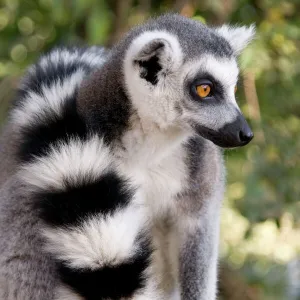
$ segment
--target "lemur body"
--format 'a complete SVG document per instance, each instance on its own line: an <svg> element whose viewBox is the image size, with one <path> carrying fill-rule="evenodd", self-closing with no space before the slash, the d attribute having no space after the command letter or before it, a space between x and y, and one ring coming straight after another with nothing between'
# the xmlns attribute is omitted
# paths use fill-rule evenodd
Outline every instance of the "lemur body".
<svg viewBox="0 0 300 300"><path fill-rule="evenodd" d="M252 134L235 101L234 92L238 74L236 56L253 36L253 28L235 28L225 27L210 29L200 23L175 15L165 15L132 30L123 40L110 51L95 47L88 49L58 49L41 58L28 72L23 81L4 134L5 138L14 130L12 143L1 150L1 160L7 159L10 164L3 163L1 170L0 221L0 294L2 300L53 299L59 300L82 299L122 299L145 300L165 299L214 300L216 295L217 262L220 206L224 188L224 172L221 147L242 146L251 140ZM197 93L197 86L206 87L212 82L213 93L201 99Z"/></svg>

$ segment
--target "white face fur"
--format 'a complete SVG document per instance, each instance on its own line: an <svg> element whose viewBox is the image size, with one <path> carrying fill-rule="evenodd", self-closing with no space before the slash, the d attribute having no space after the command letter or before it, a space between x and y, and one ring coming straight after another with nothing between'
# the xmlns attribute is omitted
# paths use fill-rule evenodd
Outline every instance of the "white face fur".
<svg viewBox="0 0 300 300"><path fill-rule="evenodd" d="M214 30L229 42L234 54L230 57L219 57L207 52L196 58L190 59L185 55L177 37L169 32L163 31L146 31L135 38L127 51L124 62L124 71L126 86L133 105L142 119L154 123L162 129L177 126L194 131L218 145L224 147L232 147L244 145L247 138L241 140L241 135L253 135L241 114L235 99L235 88L237 84L239 70L236 61L236 57L252 38L254 34L254 27L244 27L236 28L224 26ZM197 87L202 81L211 83L212 92L211 97L203 99L194 93Z"/></svg>

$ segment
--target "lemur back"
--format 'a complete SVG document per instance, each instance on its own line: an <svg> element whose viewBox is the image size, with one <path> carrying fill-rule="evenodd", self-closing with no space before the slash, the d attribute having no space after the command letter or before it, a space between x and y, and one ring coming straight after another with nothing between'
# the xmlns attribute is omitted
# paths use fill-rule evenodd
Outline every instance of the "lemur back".
<svg viewBox="0 0 300 300"><path fill-rule="evenodd" d="M216 294L219 213L224 187L224 172L221 147L242 146L251 140L249 129L238 108L233 95L238 73L235 57L251 38L253 28L230 28L210 29L199 23L177 15L165 15L136 28L111 50L96 47L86 48L57 48L44 56L30 68L22 81L10 114L3 138L12 137L9 145L0 151L1 161L7 160L0 170L0 292L1 300L35 300L118 299L147 300L164 299L215 300ZM215 94L207 94L210 101L197 95L198 87L215 90ZM227 40L232 33L236 35L234 45Z"/></svg>

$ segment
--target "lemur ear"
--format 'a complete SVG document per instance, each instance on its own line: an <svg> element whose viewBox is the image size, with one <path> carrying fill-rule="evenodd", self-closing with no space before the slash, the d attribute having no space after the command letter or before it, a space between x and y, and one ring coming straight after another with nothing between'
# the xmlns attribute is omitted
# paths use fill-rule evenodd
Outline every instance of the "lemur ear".
<svg viewBox="0 0 300 300"><path fill-rule="evenodd" d="M141 49L136 53L135 58L136 61L146 61L150 59L155 56L159 56L159 55L164 49L167 42L167 41L164 40L159 38L158 39L154 39L149 41L145 44L141 46Z"/></svg>
<svg viewBox="0 0 300 300"><path fill-rule="evenodd" d="M162 70L164 62L163 59L164 53L166 50L166 42L160 39L156 39L151 41L143 47L134 59L134 63L137 64L140 69L140 77L144 79L152 84L156 84L158 80L158 73Z"/></svg>
<svg viewBox="0 0 300 300"><path fill-rule="evenodd" d="M248 27L246 26L237 27L235 26L224 25L216 29L217 33L224 37L230 44L236 55L239 55L242 51L251 41L254 37L255 33L255 25L253 24Z"/></svg>
<svg viewBox="0 0 300 300"><path fill-rule="evenodd" d="M128 52L131 62L138 70L141 78L154 85L159 81L159 75L162 70L165 74L166 72L171 71L179 65L181 60L181 49L178 41L175 37L168 33L159 31L157 32L146 32L137 38L132 44Z"/></svg>

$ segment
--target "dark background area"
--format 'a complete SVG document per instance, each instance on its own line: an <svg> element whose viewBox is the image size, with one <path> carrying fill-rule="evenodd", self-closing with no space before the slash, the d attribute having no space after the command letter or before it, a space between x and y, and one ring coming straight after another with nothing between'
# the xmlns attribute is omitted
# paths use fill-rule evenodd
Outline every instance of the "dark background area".
<svg viewBox="0 0 300 300"><path fill-rule="evenodd" d="M174 11L211 25L219 25L224 23L241 24L256 23L258 36L241 56L240 63L242 71L237 95L240 106L254 129L255 139L250 145L244 148L226 152L225 157L228 170L228 186L222 214L220 253L221 257L220 270L220 300L259 300L300 299L300 264L298 260L300 248L300 202L300 64L300 1L256 0L195 1L121 0L117 1L85 0L0 0L0 125L5 120L8 107L20 77L28 65L34 62L40 54L59 44L101 44L109 46L119 39L127 30L151 16L170 11Z"/></svg>

